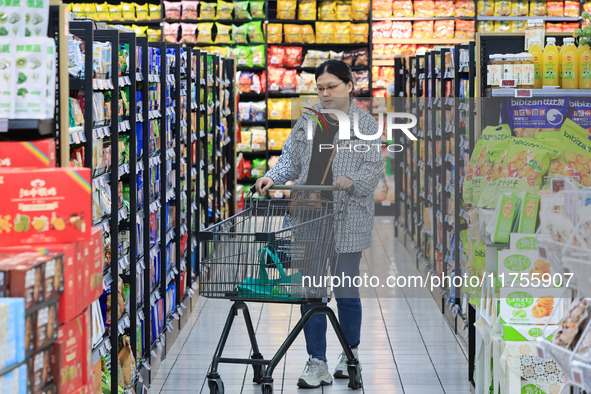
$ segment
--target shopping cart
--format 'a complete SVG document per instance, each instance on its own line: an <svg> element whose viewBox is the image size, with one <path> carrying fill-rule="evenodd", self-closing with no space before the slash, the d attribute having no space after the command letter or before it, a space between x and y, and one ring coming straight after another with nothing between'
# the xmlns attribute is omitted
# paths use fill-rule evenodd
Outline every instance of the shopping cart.
<svg viewBox="0 0 591 394"><path fill-rule="evenodd" d="M357 389L362 387L361 373L358 361L347 344L344 334L333 311L325 304L330 300L331 292L327 286L318 285L331 272L332 264L335 260L334 239L335 221L342 220L348 196L343 199L343 203L320 200L308 200L305 193L313 191L335 191L333 186L291 186L273 187L273 189L291 190L291 200L280 199L259 200L252 198L253 188L247 197L245 210L226 220L199 232L198 237L203 244L205 257L202 261L202 273L200 277L199 292L204 297L226 299L233 301L207 376L210 394L224 393L224 384L218 372L218 363L248 364L253 366L255 383L261 384L262 394L273 393L273 371L309 320L314 314L327 314L348 359L349 388ZM307 310L271 359L264 359L259 349L248 307L246 302L261 302L295 304L309 304ZM235 317L242 310L252 349L250 358L241 359L221 357ZM297 193L304 198L294 198Z"/></svg>

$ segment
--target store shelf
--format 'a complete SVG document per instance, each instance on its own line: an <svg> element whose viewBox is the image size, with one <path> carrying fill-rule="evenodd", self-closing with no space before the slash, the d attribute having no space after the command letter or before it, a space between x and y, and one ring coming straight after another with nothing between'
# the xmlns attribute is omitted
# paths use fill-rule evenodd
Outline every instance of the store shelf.
<svg viewBox="0 0 591 394"><path fill-rule="evenodd" d="M268 19L269 23L292 24L310 24L314 25L317 22L325 22L352 23L368 23L370 20L311 20L289 19ZM375 20L377 19L372 19Z"/></svg>
<svg viewBox="0 0 591 394"><path fill-rule="evenodd" d="M372 60L372 65L375 66L394 66L394 59L389 59L391 60Z"/></svg>
<svg viewBox="0 0 591 394"><path fill-rule="evenodd" d="M429 21L434 20L432 21L443 20L474 20L476 17L464 16L459 16L457 17L398 17L372 18L372 21ZM481 20L480 16L478 19Z"/></svg>
<svg viewBox="0 0 591 394"><path fill-rule="evenodd" d="M540 19L549 22L577 22L582 19L579 17L530 17L524 16L526 17L506 16L495 16L491 17L479 16L477 21L525 21L533 19Z"/></svg>
<svg viewBox="0 0 591 394"><path fill-rule="evenodd" d="M17 131L21 132L28 131L36 132L40 135L48 135L52 134L55 130L55 119L0 119L0 132L3 133L13 131Z"/></svg>
<svg viewBox="0 0 591 394"><path fill-rule="evenodd" d="M497 89L487 89L486 93L487 97L513 97L511 98L520 97L524 98L531 97L538 97L542 98L547 97L562 97L566 98L571 97L591 97L591 89L520 89L501 88Z"/></svg>
<svg viewBox="0 0 591 394"><path fill-rule="evenodd" d="M409 38L411 39L394 38L389 39L373 39L371 44L414 44L437 45L443 45L450 46L458 44L466 44L473 40L469 39L434 39L436 38L428 39L417 39Z"/></svg>
<svg viewBox="0 0 591 394"><path fill-rule="evenodd" d="M164 22L161 20L153 20L137 21L134 20L130 21L102 21L102 22L113 25L144 25L142 26L150 25L154 26L156 25L160 25Z"/></svg>

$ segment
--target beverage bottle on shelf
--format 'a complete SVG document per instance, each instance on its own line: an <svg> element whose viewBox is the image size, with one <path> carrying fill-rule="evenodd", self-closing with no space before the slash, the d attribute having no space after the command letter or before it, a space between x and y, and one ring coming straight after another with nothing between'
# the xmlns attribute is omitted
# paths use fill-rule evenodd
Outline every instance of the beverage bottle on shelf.
<svg viewBox="0 0 591 394"><path fill-rule="evenodd" d="M537 89L541 89L543 85L543 51L541 47L541 43L535 39L530 46L529 52L532 56L534 64L534 84L533 88Z"/></svg>
<svg viewBox="0 0 591 394"><path fill-rule="evenodd" d="M513 54L514 60L514 76L516 83L516 88L523 88L522 83L523 85L523 63L524 57L520 54L515 54L514 56Z"/></svg>
<svg viewBox="0 0 591 394"><path fill-rule="evenodd" d="M559 73L560 67L559 52L556 46L556 39L552 37L547 38L547 43L543 53L543 86L554 86L559 87Z"/></svg>
<svg viewBox="0 0 591 394"><path fill-rule="evenodd" d="M503 67L501 59L502 59L502 55L497 54L493 54L489 56L489 62L487 65L487 85L494 89L495 88L499 88L500 82L502 78L503 72L502 66Z"/></svg>
<svg viewBox="0 0 591 394"><path fill-rule="evenodd" d="M537 41L542 45L544 41L545 35L544 21L541 19L531 19L527 21L527 25L525 31L525 51L529 51L534 42Z"/></svg>
<svg viewBox="0 0 591 394"><path fill-rule="evenodd" d="M521 84L523 89L533 89L535 84L535 66L532 55L528 53L522 54L523 62L522 67L523 67Z"/></svg>
<svg viewBox="0 0 591 394"><path fill-rule="evenodd" d="M579 89L591 89L591 49L589 45L580 45L578 49L579 53Z"/></svg>
<svg viewBox="0 0 591 394"><path fill-rule="evenodd" d="M564 39L564 44L561 51L561 87L564 89L578 89L579 75L579 53L573 37L568 37Z"/></svg>
<svg viewBox="0 0 591 394"><path fill-rule="evenodd" d="M515 79L514 66L515 65L514 60L514 55L512 54L505 54L503 57L503 75L502 79L505 80L513 80Z"/></svg>

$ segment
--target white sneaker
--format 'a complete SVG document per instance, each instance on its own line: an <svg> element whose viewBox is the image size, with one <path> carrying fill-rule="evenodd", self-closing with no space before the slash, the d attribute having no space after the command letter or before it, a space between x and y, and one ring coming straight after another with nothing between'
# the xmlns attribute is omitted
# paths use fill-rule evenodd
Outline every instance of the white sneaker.
<svg viewBox="0 0 591 394"><path fill-rule="evenodd" d="M338 363L334 373L334 377L338 379L348 379L349 377L348 372L347 357L343 351L340 355ZM352 351L356 359L359 361L358 350L357 348L353 348ZM359 363L359 367L361 371L361 363Z"/></svg>
<svg viewBox="0 0 591 394"><path fill-rule="evenodd" d="M310 358L307 362L304 370L298 381L297 385L302 388L316 388L322 385L328 385L332 384L333 380L332 376L329 372L327 363L321 360L310 357Z"/></svg>

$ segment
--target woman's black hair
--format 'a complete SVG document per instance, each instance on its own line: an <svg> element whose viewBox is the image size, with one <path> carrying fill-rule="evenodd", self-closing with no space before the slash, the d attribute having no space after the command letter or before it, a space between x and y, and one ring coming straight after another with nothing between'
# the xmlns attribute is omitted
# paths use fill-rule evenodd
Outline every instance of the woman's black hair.
<svg viewBox="0 0 591 394"><path fill-rule="evenodd" d="M341 60L329 59L320 64L316 69L315 76L316 82L320 76L325 73L330 73L338 78L346 84L350 82L352 83L354 89L355 83L352 71L348 64ZM353 95L353 90L350 94Z"/></svg>

